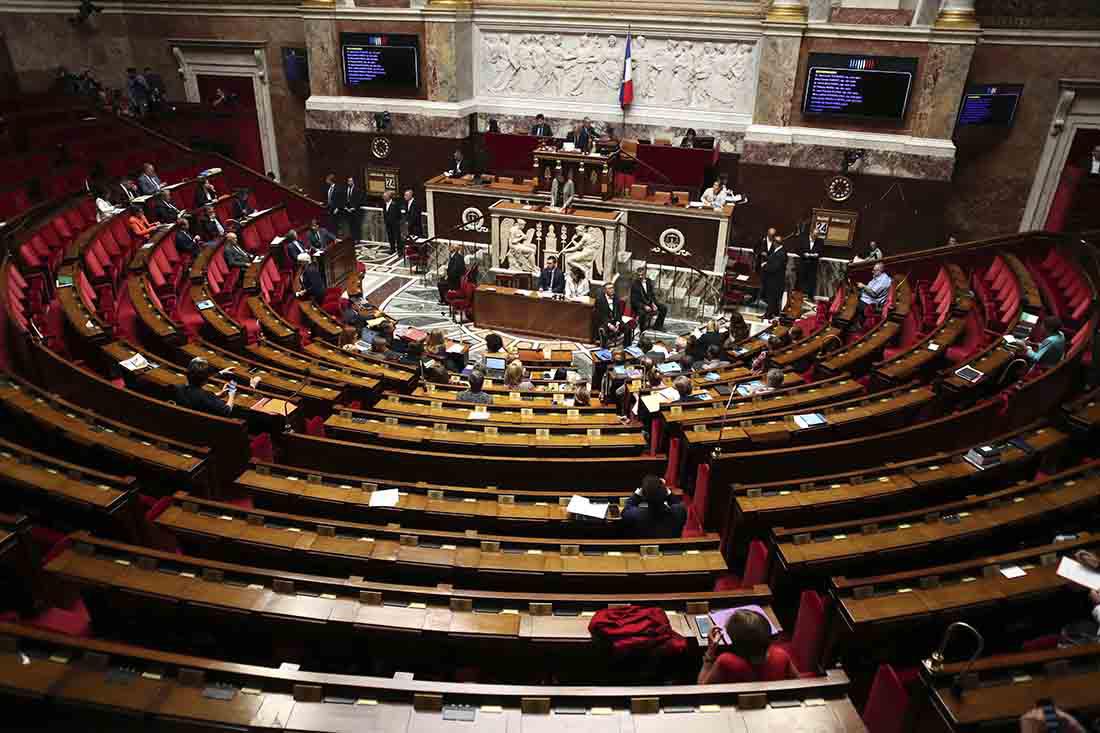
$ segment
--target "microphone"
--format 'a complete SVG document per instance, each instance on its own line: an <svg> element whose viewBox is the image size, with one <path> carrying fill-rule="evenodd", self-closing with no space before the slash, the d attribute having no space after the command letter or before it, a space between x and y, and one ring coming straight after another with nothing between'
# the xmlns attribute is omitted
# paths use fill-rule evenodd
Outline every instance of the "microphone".
<svg viewBox="0 0 1100 733"><path fill-rule="evenodd" d="M976 628L965 622L953 622L946 629L940 645L931 655L928 659L922 661L930 673L940 673L944 666L944 655L947 647L956 630L964 630L969 631L977 641L977 647L967 662L966 666L952 682L952 693L957 697L961 698L963 691L963 679L973 664L980 656L984 649L984 638Z"/></svg>
<svg viewBox="0 0 1100 733"><path fill-rule="evenodd" d="M311 377L311 369L309 365L304 366L304 378L302 382L291 396L284 400L284 431L291 432L291 427L288 420L289 406L293 400L299 396L309 384Z"/></svg>

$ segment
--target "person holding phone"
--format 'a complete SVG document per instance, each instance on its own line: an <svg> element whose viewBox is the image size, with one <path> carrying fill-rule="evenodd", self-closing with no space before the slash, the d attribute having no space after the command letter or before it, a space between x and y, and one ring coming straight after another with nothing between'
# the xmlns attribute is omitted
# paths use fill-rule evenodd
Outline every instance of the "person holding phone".
<svg viewBox="0 0 1100 733"><path fill-rule="evenodd" d="M715 626L708 632L708 646L697 680L698 684L719 684L761 681L776 681L794 678L795 674L789 655L782 647L771 644L771 625L765 617L756 611L745 609L732 613L724 628Z"/></svg>
<svg viewBox="0 0 1100 733"><path fill-rule="evenodd" d="M236 381L232 380L214 395L204 388L210 377L210 366L208 361L201 357L196 357L188 364L187 383L176 387L176 402L184 407L217 416L228 417L232 414L237 388ZM254 389L260 382L260 376L255 376L250 379L249 385ZM218 373L223 375L228 374L231 368ZM225 401L219 398L225 394L229 395Z"/></svg>
<svg viewBox="0 0 1100 733"><path fill-rule="evenodd" d="M1036 702L1036 707L1024 714L1019 720L1021 733L1086 733L1086 728L1072 716L1055 706L1052 700L1042 699Z"/></svg>

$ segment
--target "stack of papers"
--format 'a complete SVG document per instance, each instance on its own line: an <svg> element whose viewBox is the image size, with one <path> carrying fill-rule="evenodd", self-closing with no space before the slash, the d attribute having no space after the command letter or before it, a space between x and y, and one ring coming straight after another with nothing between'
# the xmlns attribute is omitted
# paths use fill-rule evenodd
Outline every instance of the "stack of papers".
<svg viewBox="0 0 1100 733"><path fill-rule="evenodd" d="M609 505L606 503L599 504L591 502L588 498L578 495L573 495L567 506L568 513L600 519L605 519Z"/></svg>
<svg viewBox="0 0 1100 733"><path fill-rule="evenodd" d="M464 352L465 348L465 344L462 342L455 342L447 346L446 351L447 353L460 354Z"/></svg>
<svg viewBox="0 0 1100 733"><path fill-rule="evenodd" d="M657 394L665 401L674 402L679 400L680 398L679 392L673 387L667 387L660 390Z"/></svg>

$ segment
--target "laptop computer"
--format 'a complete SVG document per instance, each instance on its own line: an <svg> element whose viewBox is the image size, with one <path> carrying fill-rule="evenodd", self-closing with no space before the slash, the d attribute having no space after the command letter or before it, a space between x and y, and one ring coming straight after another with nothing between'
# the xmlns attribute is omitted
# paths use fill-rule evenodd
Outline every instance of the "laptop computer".
<svg viewBox="0 0 1100 733"><path fill-rule="evenodd" d="M485 357L485 372L487 377L497 379L503 378L506 365L506 359L497 357Z"/></svg>

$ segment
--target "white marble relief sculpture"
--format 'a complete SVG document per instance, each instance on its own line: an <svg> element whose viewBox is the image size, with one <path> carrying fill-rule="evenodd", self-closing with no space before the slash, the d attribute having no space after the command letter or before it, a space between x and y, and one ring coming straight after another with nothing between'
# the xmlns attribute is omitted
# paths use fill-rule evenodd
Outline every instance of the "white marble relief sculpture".
<svg viewBox="0 0 1100 733"><path fill-rule="evenodd" d="M534 229L526 230L526 220L519 219L510 227L507 251L507 265L510 270L532 273L537 272L536 261L536 246L532 241L535 233Z"/></svg>
<svg viewBox="0 0 1100 733"><path fill-rule="evenodd" d="M535 97L573 102L614 103L618 95L625 50L625 36L557 33L548 34L496 31L482 32L478 53L478 93L500 98ZM754 41L696 41L637 36L633 39L632 58L636 102L657 107L691 107L722 112L751 113L756 59Z"/></svg>

